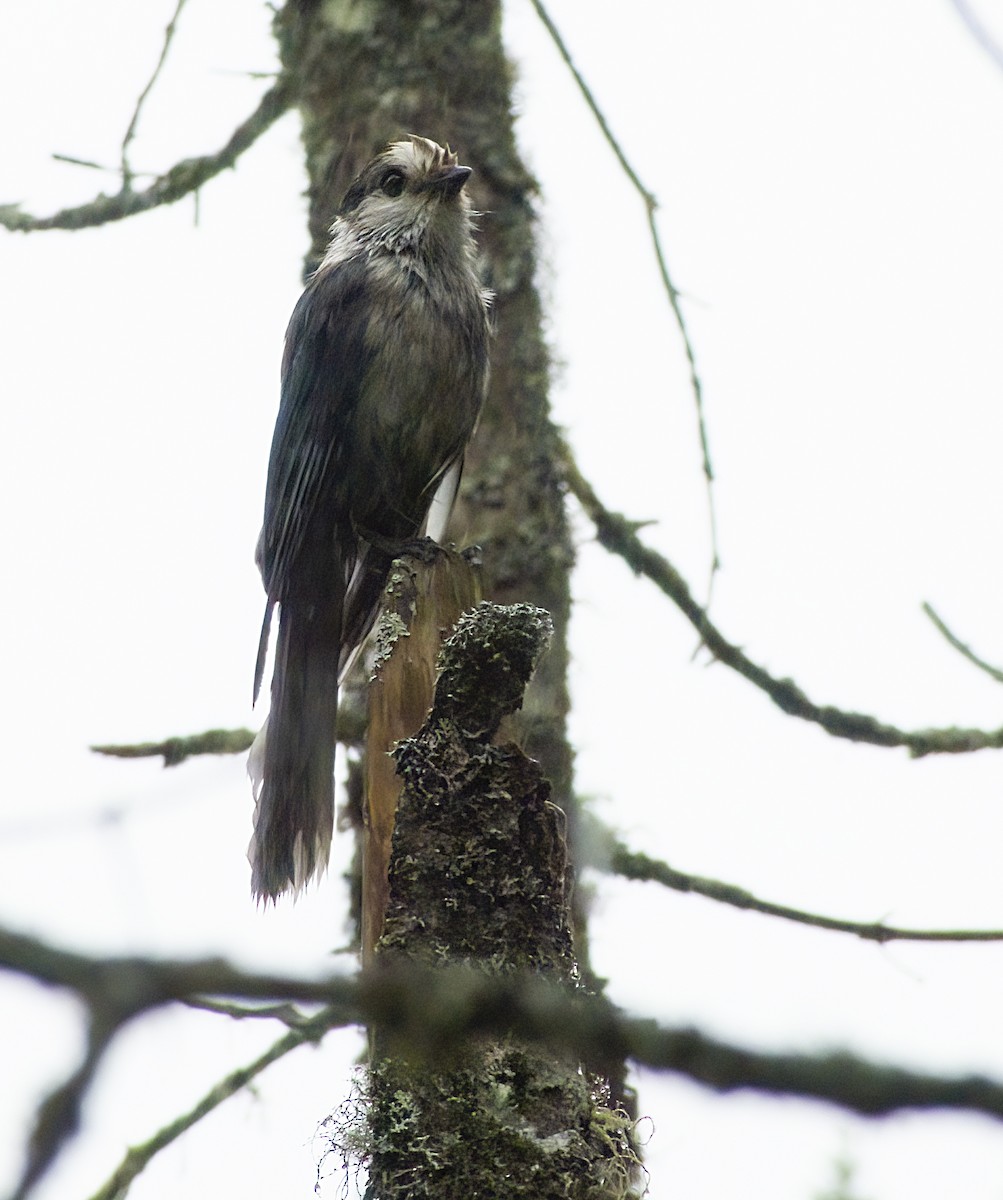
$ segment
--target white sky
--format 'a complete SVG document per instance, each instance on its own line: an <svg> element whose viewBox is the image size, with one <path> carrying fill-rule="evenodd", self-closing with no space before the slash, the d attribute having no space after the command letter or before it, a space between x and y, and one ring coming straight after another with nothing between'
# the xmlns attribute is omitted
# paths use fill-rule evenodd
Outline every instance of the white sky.
<svg viewBox="0 0 1003 1200"><path fill-rule="evenodd" d="M970 38L947 0L821 4L703 0L659 5L553 0L551 10L632 161L661 202L660 228L691 327L707 396L723 560L713 610L721 629L777 675L793 675L813 699L871 713L903 727L1003 724L1000 689L949 650L919 609L929 599L971 644L1000 663L1003 244L1003 76ZM0 392L6 429L0 444L0 509L5 515L5 800L0 818L0 921L89 952L223 953L242 964L316 971L345 939L346 896L337 869L301 904L258 914L248 898L249 791L239 759L206 759L175 770L97 760L86 746L253 723L248 700L262 596L252 560L275 406L280 346L306 243L296 118L289 116L202 195L197 226L191 201L96 231L0 238ZM630 843L694 873L726 879L777 901L854 919L911 925L1003 927L1001 762L997 753L911 763L903 752L849 745L787 718L727 669L690 662L695 636L673 608L597 547L578 520L572 728L581 790ZM610 507L657 522L644 532L702 590L708 563L706 512L684 359L655 274L642 213L526 0L508 4L507 41L519 67L520 144L543 186L541 248L556 375L553 404L586 472ZM593 962L627 1008L763 1048L812 1050L840 1046L915 1069L1003 1073L1003 948L866 945L644 886L596 879ZM865 1200L1003 1197L1002 1131L982 1118L928 1114L867 1123L823 1106L711 1093L644 1075L639 1106L651 1119L651 1196L708 1200L805 1200L831 1182L831 1159L846 1149ZM135 100L154 64L173 2L9 5L0 10L1 198L44 213L116 187L115 178L51 161L52 151L113 164ZM309 1196L322 1146L314 1129L344 1095L358 1036L347 1032L294 1054L160 1157L132 1189L135 1200L185 1195ZM141 1022L118 1040L85 1113L85 1132L38 1194L41 1200L88 1196L123 1154L281 1033L173 1011ZM266 11L231 0L192 0L133 149L134 167L154 170L220 146L266 85L244 74L274 67ZM32 1107L78 1052L81 1025L70 1001L0 978L0 1181L12 1181ZM1003 38L1003 10L982 0L978 10Z"/></svg>

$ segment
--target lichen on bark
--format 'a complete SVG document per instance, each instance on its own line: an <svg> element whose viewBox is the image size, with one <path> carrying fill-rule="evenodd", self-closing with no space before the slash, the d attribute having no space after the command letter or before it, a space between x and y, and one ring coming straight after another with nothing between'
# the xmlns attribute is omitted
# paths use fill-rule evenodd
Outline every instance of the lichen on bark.
<svg viewBox="0 0 1003 1200"><path fill-rule="evenodd" d="M493 741L503 719L521 706L524 688L553 634L548 614L529 605L500 606L484 603L464 615L443 646L433 708L418 734L400 744L395 756L403 784L393 836L386 921L375 957L430 965L463 964L490 974L537 973L575 990L582 987L574 954L564 813L551 802L541 767L513 744ZM618 1198L636 1194L637 1163L628 1115L610 1106L605 1081L589 1076L573 1055L508 1037L482 1036L444 1051L441 1062L415 1058L399 1033L391 1040L376 1029L371 1031L371 1062L356 1125L334 1129L335 1140L350 1147L369 1167L369 1200L488 1197Z"/></svg>
<svg viewBox="0 0 1003 1200"><path fill-rule="evenodd" d="M515 144L511 89L513 72L501 44L501 0L292 0L279 12L276 27L284 69L290 75L300 109L307 166L310 244L306 272L319 263L337 206L355 174L387 142L412 132L450 143L474 172L470 184L486 283L495 293L491 383L481 422L467 453L462 487L448 535L458 543L482 547L484 596L499 604L527 603L547 610L555 626L551 644L517 717L513 737L532 748L542 770L511 746L470 745L455 728L448 738L437 725L439 766L418 766L411 749L401 751L400 766L419 807L402 806L398 842L413 849L396 857L383 952L407 953L427 961L476 961L486 970L536 969L573 983L578 972L589 979L584 913L574 909L566 849L577 825L567 733L567 629L573 551L548 397L550 364L543 336L534 239L536 183L521 161ZM457 1074L419 1081L399 1058L376 1059L372 1074L374 1119L369 1160L374 1181L423 1172L421 1184L371 1195L449 1196L594 1195L569 1189L558 1165L562 1150L539 1104L539 1096L560 1094L569 1163L580 1150L579 1183L588 1187L619 1162L610 1137L597 1138L608 1153L590 1158L593 1133L619 1125L574 1062L558 1062L564 1081L558 1091L531 1082L553 1077L555 1062L541 1052L524 1088L513 1088L489 1064L527 1062L532 1051L498 1044L474 1047L475 1063L453 1064ZM483 1143L486 1152L506 1142L509 1117L525 1129L543 1130L527 1158L526 1189L515 1191L504 1172L482 1173L479 1192L457 1184L463 1164L456 1162L448 1187L432 1162L394 1160L419 1151L390 1137L391 1124L416 1111L447 1135L451 1120L460 1140L443 1138L438 1154L448 1145L473 1154L478 1129L494 1131ZM478 1124L477 1107L506 1086L519 1102ZM541 1189L549 1147L552 1191ZM438 783L451 788L447 802L433 799ZM482 717L467 717L470 731L485 725ZM471 1111L458 1120L457 1094ZM438 894L434 908L420 906Z"/></svg>

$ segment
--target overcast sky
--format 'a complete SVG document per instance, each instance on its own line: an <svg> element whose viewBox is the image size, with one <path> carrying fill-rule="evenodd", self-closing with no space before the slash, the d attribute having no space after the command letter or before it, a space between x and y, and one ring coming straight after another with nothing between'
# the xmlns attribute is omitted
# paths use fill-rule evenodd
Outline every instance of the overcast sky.
<svg viewBox="0 0 1003 1200"><path fill-rule="evenodd" d="M946 0L648 4L553 0L551 10L636 169L660 201L659 226L692 333L706 396L723 564L712 611L723 632L777 676L793 676L814 700L870 713L904 728L1003 725L1003 693L949 648L920 610L926 599L982 654L1003 666L1000 448L1003 443L1003 76ZM241 760L207 759L176 768L98 760L86 747L259 722L248 701L263 596L253 562L284 331L307 243L297 122L291 114L193 201L93 231L0 237L1 499L6 564L4 798L0 821L0 922L91 953L222 954L242 964L302 970L354 966L345 954L347 901L338 866L302 902L259 914L248 898L251 797ZM578 516L572 682L578 788L631 845L777 901L851 919L924 927L1003 926L1003 761L993 752L942 761L844 743L784 716L745 681L697 655L692 629L653 589L596 546ZM541 182L541 278L555 363L553 406L587 474L608 506L652 523L643 533L703 593L711 553L698 443L683 351L658 281L642 210L526 0L510 0L505 31L518 69L519 143ZM615 1000L633 1011L770 1050L845 1048L914 1069L1003 1075L1003 948L865 944L643 886L590 877L595 889L592 958ZM821 1105L713 1095L684 1081L639 1078L655 1200L805 1200L831 1183L835 1156L854 1159L860 1200L1001 1200L1002 1131L977 1117L926 1115L864 1123ZM114 166L133 106L154 65L173 3L63 3L0 9L1 198L42 214L116 188L116 177L52 161L55 152ZM345 1098L359 1036L349 1031L297 1052L161 1156L132 1189L134 1200L186 1195L309 1196L323 1147L317 1123ZM85 1114L85 1132L38 1194L41 1200L88 1196L124 1154L281 1033L192 1013L162 1012L116 1041ZM136 170L155 170L218 147L255 104L275 63L266 10L232 0L191 0L131 153ZM0 1181L13 1180L32 1107L80 1052L81 1025L72 1001L0 978ZM979 13L1003 40L1003 13L981 0Z"/></svg>

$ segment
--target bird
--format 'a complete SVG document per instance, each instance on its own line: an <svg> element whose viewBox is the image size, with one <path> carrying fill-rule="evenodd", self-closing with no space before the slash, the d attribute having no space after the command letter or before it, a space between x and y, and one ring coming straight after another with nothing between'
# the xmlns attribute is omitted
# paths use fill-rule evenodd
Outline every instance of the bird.
<svg viewBox="0 0 1003 1200"><path fill-rule="evenodd" d="M441 541L459 484L465 450L476 426L487 388L492 296L479 279L473 210L465 187L472 173L448 147L410 134L390 144L365 166L346 192L333 224L327 252L294 308L285 337L279 407L269 456L263 524L255 555L267 597L252 688L256 703L261 688L274 609L279 611L268 717L252 748L249 764L255 801L254 826L249 852L252 894L260 904L301 889L327 865L333 831L337 688L376 618L393 558L424 535Z"/></svg>

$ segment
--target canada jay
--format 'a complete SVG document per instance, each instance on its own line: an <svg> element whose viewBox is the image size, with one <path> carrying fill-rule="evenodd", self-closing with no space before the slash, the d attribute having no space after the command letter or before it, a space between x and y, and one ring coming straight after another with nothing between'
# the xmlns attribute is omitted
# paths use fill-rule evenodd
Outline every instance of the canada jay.
<svg viewBox="0 0 1003 1200"><path fill-rule="evenodd" d="M254 681L254 699L260 690L273 608L280 608L269 717L250 756L256 803L251 847L252 891L258 900L273 900L287 889L299 890L327 863L333 827L333 775L338 682L374 622L393 556L423 533L441 539L457 489L464 450L477 422L487 381L489 295L478 283L469 200L463 188L472 172L453 153L422 137L392 143L363 169L344 197L326 256L296 306L287 329L281 376L281 399L269 459L263 526L256 555L267 597Z"/></svg>

